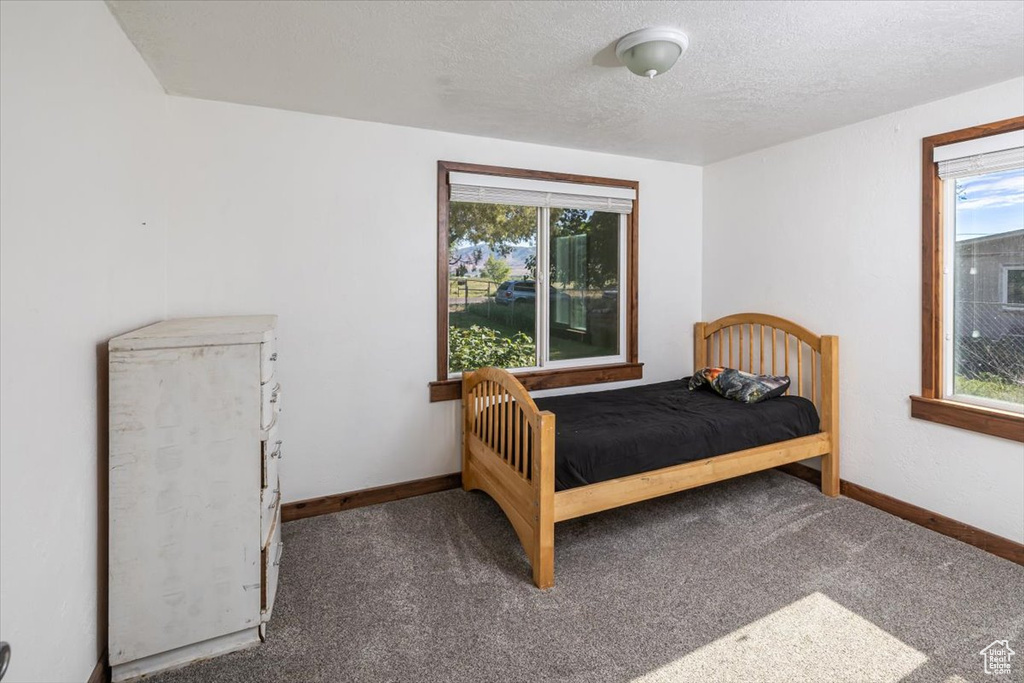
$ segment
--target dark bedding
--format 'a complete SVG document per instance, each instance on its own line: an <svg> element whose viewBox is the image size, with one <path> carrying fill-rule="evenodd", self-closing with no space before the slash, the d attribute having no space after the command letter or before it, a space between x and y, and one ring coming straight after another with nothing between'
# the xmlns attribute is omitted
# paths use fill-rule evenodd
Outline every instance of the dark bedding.
<svg viewBox="0 0 1024 683"><path fill-rule="evenodd" d="M746 404L726 399L705 389L688 390L688 378L680 380L615 390L536 399L539 409L553 412L556 417L556 490L562 490L817 433L819 429L819 417L813 404L807 399L794 396L782 396L754 404Z"/></svg>

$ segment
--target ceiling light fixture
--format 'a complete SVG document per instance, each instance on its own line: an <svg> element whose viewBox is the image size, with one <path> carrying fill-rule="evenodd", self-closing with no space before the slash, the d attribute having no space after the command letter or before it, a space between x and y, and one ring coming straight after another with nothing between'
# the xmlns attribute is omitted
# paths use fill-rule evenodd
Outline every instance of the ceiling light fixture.
<svg viewBox="0 0 1024 683"><path fill-rule="evenodd" d="M650 78L663 74L671 68L688 47L688 36L679 29L667 27L643 28L619 39L615 49L616 56L632 73Z"/></svg>

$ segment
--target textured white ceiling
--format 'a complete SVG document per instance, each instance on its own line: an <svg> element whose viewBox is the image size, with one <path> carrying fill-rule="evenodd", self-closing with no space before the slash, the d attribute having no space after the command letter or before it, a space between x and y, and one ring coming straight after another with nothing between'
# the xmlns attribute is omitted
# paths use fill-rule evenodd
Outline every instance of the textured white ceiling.
<svg viewBox="0 0 1024 683"><path fill-rule="evenodd" d="M112 10L168 93L426 128L689 163L704 164L1024 74L1024 2L635 2L374 2L107 0ZM675 25L690 34L690 48L673 70L651 81L630 74L613 56L614 41L628 32L651 25Z"/></svg>

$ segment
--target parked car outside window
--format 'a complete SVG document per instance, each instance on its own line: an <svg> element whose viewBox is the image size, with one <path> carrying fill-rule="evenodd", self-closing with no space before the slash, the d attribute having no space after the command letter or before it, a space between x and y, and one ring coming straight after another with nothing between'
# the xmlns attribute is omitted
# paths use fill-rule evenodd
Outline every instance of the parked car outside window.
<svg viewBox="0 0 1024 683"><path fill-rule="evenodd" d="M507 281L502 283L495 292L495 302L502 305L506 305L521 300L535 301L536 297L536 285L534 280L527 280L525 281Z"/></svg>

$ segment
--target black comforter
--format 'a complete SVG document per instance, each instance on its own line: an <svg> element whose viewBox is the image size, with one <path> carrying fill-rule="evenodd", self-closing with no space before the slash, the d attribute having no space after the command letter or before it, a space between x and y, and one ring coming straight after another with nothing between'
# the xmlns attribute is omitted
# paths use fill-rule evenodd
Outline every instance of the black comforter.
<svg viewBox="0 0 1024 683"><path fill-rule="evenodd" d="M753 404L745 404L723 398L706 389L690 390L686 379L615 390L536 399L538 407L556 414L556 490L566 489L813 434L819 432L819 416L810 400L794 396L784 396Z"/></svg>

